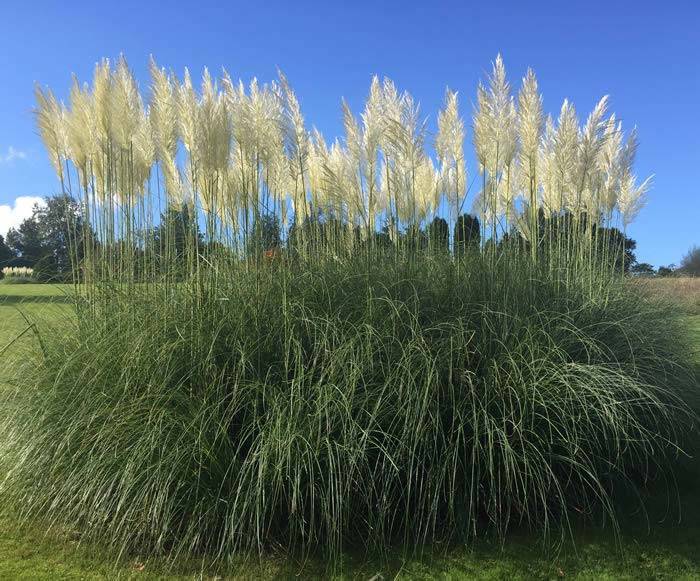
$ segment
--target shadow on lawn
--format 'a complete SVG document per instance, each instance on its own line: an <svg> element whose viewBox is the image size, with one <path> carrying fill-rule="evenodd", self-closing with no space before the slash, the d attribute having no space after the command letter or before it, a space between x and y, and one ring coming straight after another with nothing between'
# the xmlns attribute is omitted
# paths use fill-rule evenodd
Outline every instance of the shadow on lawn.
<svg viewBox="0 0 700 581"><path fill-rule="evenodd" d="M11 295L0 296L0 306L5 306L24 305L36 303L47 304L70 304L74 302L74 298L67 294L60 293L55 295L37 295L33 296Z"/></svg>

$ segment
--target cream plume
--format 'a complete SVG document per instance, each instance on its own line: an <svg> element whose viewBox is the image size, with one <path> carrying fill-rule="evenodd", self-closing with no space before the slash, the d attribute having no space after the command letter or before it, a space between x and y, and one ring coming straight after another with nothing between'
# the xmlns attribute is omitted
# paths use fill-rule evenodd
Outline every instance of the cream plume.
<svg viewBox="0 0 700 581"><path fill-rule="evenodd" d="M465 190L466 176L466 168L463 149L464 137L464 124L459 114L457 93L446 89L444 108L438 113L438 131L435 142L435 147L441 166L440 170L442 187L452 215L455 218Z"/></svg>

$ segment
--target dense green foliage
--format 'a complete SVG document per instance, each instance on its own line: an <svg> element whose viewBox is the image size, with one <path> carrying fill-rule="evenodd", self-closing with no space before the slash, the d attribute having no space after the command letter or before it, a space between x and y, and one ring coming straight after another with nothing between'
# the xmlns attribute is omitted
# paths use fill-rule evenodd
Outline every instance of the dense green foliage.
<svg viewBox="0 0 700 581"><path fill-rule="evenodd" d="M0 234L0 270L5 267L9 266L9 262L14 256L12 250L8 247L3 236Z"/></svg>
<svg viewBox="0 0 700 581"><path fill-rule="evenodd" d="M78 328L43 340L44 360L17 369L21 381L7 404L14 412L2 432L12 470L3 490L4 503L26 516L56 518L110 544L144 551L230 553L282 544L290 548L318 548L332 556L357 543L375 550L397 543L414 547L440 540L465 540L490 530L503 535L512 523L525 523L543 532L564 531L571 510L614 516L613 485L641 485L672 457L692 416L683 407L693 383L673 316L613 278L592 297L587 283L539 276L534 284L529 260L507 259L492 266L477 251L457 266L448 258L419 256L414 263L379 262L367 278L352 261L315 263L292 269L280 264L217 275L215 287L206 282L203 290L189 283L121 292L118 288L102 287L91 303L79 307Z"/></svg>

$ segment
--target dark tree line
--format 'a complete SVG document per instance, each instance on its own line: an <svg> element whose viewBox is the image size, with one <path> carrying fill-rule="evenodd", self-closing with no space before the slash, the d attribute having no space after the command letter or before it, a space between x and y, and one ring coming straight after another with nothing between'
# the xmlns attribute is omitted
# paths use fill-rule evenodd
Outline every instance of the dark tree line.
<svg viewBox="0 0 700 581"><path fill-rule="evenodd" d="M18 228L10 230L5 238L0 235L0 269L5 266L32 266L39 281L69 281L73 275L71 257L75 253L80 261L85 255L84 241L88 241L98 253L100 246L94 233L83 221L80 205L67 195L47 198L44 206L35 206L31 217L22 222ZM184 260L189 245L196 244L203 252L217 245L207 240L186 204L179 208L170 208L161 215L159 222L146 237L145 245L150 246L150 254L170 266ZM330 242L342 240L339 231L341 224L331 217L318 217L306 220L302 226L292 226L287 237L283 241L279 223L271 216L261 216L251 229L252 251L261 253L280 250L284 247L292 251L302 242L307 248L324 247ZM399 233L399 241L391 240L392 225L387 223L376 234L372 243L375 247L389 249L396 243L418 245L417 249L450 252L450 228L446 220L437 216L419 232ZM624 254L623 270L638 273L646 272L649 265L637 265L634 253L636 242L615 228L594 227L592 238L598 245L609 245L611 257ZM462 214L457 219L452 232L453 246L452 251L458 256L472 248L478 248L481 242L481 225L478 218L469 214ZM538 244L544 248L550 235L566 236L572 227L570 218L565 215L558 218L540 221ZM514 230L501 238L498 244L515 243L528 252L529 244ZM690 272L700 261L700 251L694 248L684 260L687 264L683 267ZM354 246L361 250L368 243L362 239L361 230L357 227ZM122 251L142 255L144 247Z"/></svg>

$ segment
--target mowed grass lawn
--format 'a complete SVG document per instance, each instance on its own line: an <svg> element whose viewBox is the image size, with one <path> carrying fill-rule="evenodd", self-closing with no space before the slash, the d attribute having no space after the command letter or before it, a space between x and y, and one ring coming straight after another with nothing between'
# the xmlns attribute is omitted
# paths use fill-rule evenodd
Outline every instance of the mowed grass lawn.
<svg viewBox="0 0 700 581"><path fill-rule="evenodd" d="M680 523L675 497L669 502L665 494L654 494L653 489L645 500L648 507L648 522L636 507L623 511L621 543L617 543L610 527L605 529L577 524L573 541L558 551L548 550L525 531L514 532L504 546L484 540L472 547L435 550L429 555L404 558L398 555L367 561L349 555L343 571L346 578L371 579L415 578L420 579L528 579L537 578L624 579L700 579L700 460L693 458L683 461L679 473ZM187 562L170 566L164 562L143 560L136 554L118 560L104 548L80 544L77 531L54 531L50 533L11 521L0 521L0 579L84 579L125 578L149 579L164 578L312 578L330 576L319 561L311 558L304 563L285 555L233 564L229 572L212 571L203 563ZM9 285L0 283L0 369L9 364L23 342L37 343L37 336L51 324L64 324L72 314L66 296L71 287L48 285ZM700 353L700 303L696 297L685 297L690 332L694 334ZM700 285L685 285L691 294L700 291Z"/></svg>

